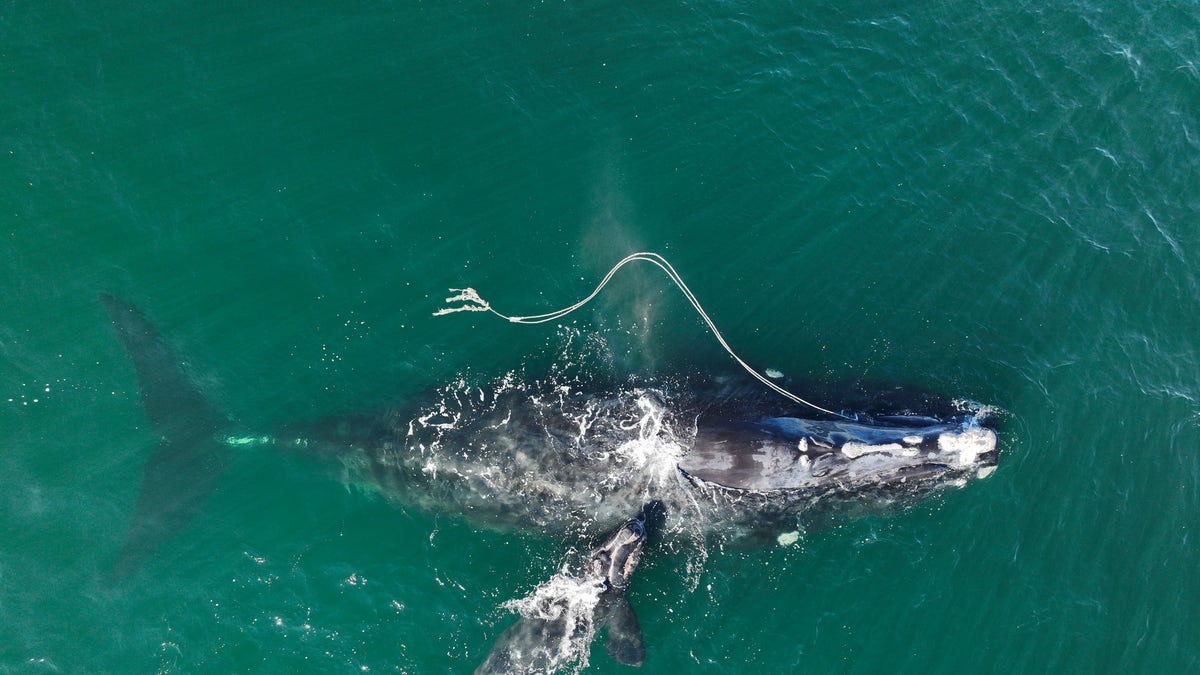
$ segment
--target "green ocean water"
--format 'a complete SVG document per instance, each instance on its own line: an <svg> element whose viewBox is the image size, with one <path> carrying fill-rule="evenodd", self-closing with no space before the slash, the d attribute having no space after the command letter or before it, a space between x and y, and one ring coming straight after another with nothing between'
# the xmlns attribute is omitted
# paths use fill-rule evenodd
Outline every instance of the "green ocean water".
<svg viewBox="0 0 1200 675"><path fill-rule="evenodd" d="M146 309L212 402L248 430L385 406L464 375L553 368L573 347L554 327L518 327L479 314L432 317L450 287L473 286L505 313L548 312L584 296L612 264L631 251L658 250L673 262L739 354L753 364L812 379L902 382L1001 407L1001 464L994 476L892 517L863 518L807 535L792 547L648 552L629 593L647 639L646 672L1028 673L1055 672L1200 672L1200 121L1200 7L1193 3L581 3L365 2L276 4L3 2L0 13L0 672L471 672L514 616L500 604L527 594L562 565L566 545L535 530L480 530L456 515L404 508L351 489L301 458L261 447L241 451L195 518L123 584L104 583L136 502L144 464L154 445L132 368L96 296L115 292ZM624 272L598 302L565 322L610 344L612 372L668 372L682 364L729 364L691 308L650 267ZM593 648L588 672L632 672Z"/></svg>

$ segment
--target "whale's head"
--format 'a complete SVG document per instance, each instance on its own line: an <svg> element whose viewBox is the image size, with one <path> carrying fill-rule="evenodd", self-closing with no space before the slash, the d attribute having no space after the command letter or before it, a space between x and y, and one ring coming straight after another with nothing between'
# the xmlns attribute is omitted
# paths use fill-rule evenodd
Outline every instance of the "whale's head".
<svg viewBox="0 0 1200 675"><path fill-rule="evenodd" d="M647 539L662 526L665 519L665 507L661 501L656 500L646 504L637 516L625 522L599 546L592 551L590 559L594 571L604 578L609 588L619 592L626 590L639 561Z"/></svg>
<svg viewBox="0 0 1200 675"><path fill-rule="evenodd" d="M781 494L793 499L832 497L882 502L917 499L991 475L998 463L997 435L982 413L975 411L943 419L909 416L878 417L859 420L810 420L788 417L769 417L746 423L699 428L693 449L679 461L679 469L692 481L728 491L766 495Z"/></svg>

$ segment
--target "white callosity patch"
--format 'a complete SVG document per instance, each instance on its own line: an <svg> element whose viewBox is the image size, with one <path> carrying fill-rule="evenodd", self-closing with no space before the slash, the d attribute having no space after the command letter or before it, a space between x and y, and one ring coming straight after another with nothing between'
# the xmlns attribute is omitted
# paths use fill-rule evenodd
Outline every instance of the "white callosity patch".
<svg viewBox="0 0 1200 675"><path fill-rule="evenodd" d="M995 450L997 440L995 432L983 427L971 425L959 433L948 432L940 435L938 439L938 448L940 452L952 455L957 455L957 464L961 467L969 467L975 465L980 455Z"/></svg>
<svg viewBox="0 0 1200 675"><path fill-rule="evenodd" d="M892 443L877 445L871 445L851 442L844 445L841 452L852 459L854 459L866 454L879 452L894 453L901 451L904 448L899 444Z"/></svg>

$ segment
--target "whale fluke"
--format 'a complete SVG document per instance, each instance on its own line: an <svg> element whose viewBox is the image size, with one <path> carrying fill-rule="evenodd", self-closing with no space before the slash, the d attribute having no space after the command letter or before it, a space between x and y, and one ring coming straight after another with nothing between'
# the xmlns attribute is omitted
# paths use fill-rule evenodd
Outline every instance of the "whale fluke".
<svg viewBox="0 0 1200 675"><path fill-rule="evenodd" d="M181 361L135 305L108 294L101 294L99 299L111 317L117 336L133 363L147 420L161 440L146 462L140 492L125 540L111 572L113 580L124 578L138 569L160 544L171 537L191 520L205 497L210 493L225 464L225 447L214 438L225 419L206 399L184 369Z"/></svg>

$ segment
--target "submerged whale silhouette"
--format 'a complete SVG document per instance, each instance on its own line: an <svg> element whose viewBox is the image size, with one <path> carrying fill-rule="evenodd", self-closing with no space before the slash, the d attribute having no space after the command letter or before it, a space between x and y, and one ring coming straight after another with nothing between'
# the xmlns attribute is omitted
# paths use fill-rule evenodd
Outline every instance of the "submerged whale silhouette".
<svg viewBox="0 0 1200 675"><path fill-rule="evenodd" d="M347 481L380 493L387 498L436 513L456 513L482 525L532 527L557 536L584 528L594 532L621 522L653 501L696 532L746 542L791 542L806 528L832 517L902 507L992 473L998 462L997 437L984 407L903 388L870 389L860 386L825 391L825 402L840 399L845 415L802 417L793 404L735 379L697 375L601 383L581 378L533 378L511 373L489 382L461 380L431 392L427 398L378 414L329 419L282 429L271 441L330 462ZM234 438L224 437L226 419L207 402L172 350L135 305L104 294L100 298L135 369L147 418L161 440L147 461L139 498L113 574L127 576L194 515L223 469ZM633 538L636 556L640 555L644 540ZM538 625L518 622L517 634Z"/></svg>
<svg viewBox="0 0 1200 675"><path fill-rule="evenodd" d="M224 417L212 407L183 368L179 357L166 343L136 306L107 294L101 294L100 300L110 316L119 339L134 365L146 418L160 441L146 461L139 495L125 541L109 575L115 579L123 578L136 570L155 548L189 522L213 487L227 462L228 449L216 436L224 425Z"/></svg>

